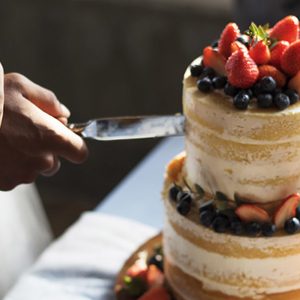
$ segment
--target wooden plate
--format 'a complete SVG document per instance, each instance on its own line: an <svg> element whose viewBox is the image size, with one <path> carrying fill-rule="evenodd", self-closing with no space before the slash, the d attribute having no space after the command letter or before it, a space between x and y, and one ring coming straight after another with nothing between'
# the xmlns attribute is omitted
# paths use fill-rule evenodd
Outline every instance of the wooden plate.
<svg viewBox="0 0 300 300"><path fill-rule="evenodd" d="M123 279L129 267L133 265L136 261L142 257L145 257L145 260L152 255L154 248L161 245L162 243L162 233L161 233L148 240L137 249L127 260L124 264L119 273L116 280L114 290L115 290L116 300L120 300L120 297L118 297L118 291L121 289L122 285Z"/></svg>

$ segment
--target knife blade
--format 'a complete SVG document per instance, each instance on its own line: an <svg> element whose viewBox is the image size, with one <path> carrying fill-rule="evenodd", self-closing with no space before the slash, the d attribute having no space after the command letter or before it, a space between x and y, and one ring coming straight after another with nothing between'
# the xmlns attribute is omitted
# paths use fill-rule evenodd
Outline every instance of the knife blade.
<svg viewBox="0 0 300 300"><path fill-rule="evenodd" d="M76 123L68 124L68 127L74 132L85 138L93 139L103 141L116 140L137 139L154 138L170 136L179 136L184 134L184 123L185 119L182 114L174 114L176 115L148 116L120 117L112 118L106 118L94 119L84 123Z"/></svg>

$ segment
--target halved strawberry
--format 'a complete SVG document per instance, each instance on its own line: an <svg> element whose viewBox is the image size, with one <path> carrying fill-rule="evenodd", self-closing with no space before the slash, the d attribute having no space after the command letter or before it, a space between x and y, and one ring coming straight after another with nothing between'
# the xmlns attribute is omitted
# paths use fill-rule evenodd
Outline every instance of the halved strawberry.
<svg viewBox="0 0 300 300"><path fill-rule="evenodd" d="M297 40L299 36L299 21L297 17L293 16L287 16L274 25L270 32L270 37L276 39L280 41L283 40L287 41L291 43Z"/></svg>
<svg viewBox="0 0 300 300"><path fill-rule="evenodd" d="M283 70L283 71L292 76L294 76L299 70L300 72L300 40L297 40L297 41L291 44L283 53L281 60L281 66Z"/></svg>
<svg viewBox="0 0 300 300"><path fill-rule="evenodd" d="M285 50L289 47L289 42L285 41L280 41L276 43L276 44L271 50L271 58L269 62L269 63L279 69L281 68L281 59Z"/></svg>
<svg viewBox="0 0 300 300"><path fill-rule="evenodd" d="M225 65L226 61L225 57L221 54L215 49L213 49L210 45L203 50L203 60L204 66L213 68L217 73L221 75L225 75Z"/></svg>
<svg viewBox="0 0 300 300"><path fill-rule="evenodd" d="M147 291L145 294L138 298L138 300L170 300L170 297L167 291L164 287L156 287Z"/></svg>
<svg viewBox="0 0 300 300"><path fill-rule="evenodd" d="M248 50L246 46L240 42L238 41L236 41L232 43L231 46L231 53L233 53L238 50L240 49L244 51L248 52Z"/></svg>
<svg viewBox="0 0 300 300"><path fill-rule="evenodd" d="M291 78L288 84L288 86L289 88L294 90L298 92L299 95L300 93L300 71L292 78Z"/></svg>
<svg viewBox="0 0 300 300"><path fill-rule="evenodd" d="M131 277L132 278L139 278L145 282L146 284L147 280L147 277L148 267L145 261L139 260L138 260L126 271L126 275Z"/></svg>
<svg viewBox="0 0 300 300"><path fill-rule="evenodd" d="M243 221L248 222L255 221L261 223L265 223L270 221L271 219L268 213L263 209L255 205L251 204L242 204L242 205L238 207L235 211L236 215Z"/></svg>
<svg viewBox="0 0 300 300"><path fill-rule="evenodd" d="M253 60L246 51L239 49L232 54L227 61L225 67L229 83L234 86L240 88L246 89L251 87L256 81L258 77L259 73L258 67Z"/></svg>
<svg viewBox="0 0 300 300"><path fill-rule="evenodd" d="M240 34L240 31L236 23L228 23L226 27L224 29L222 33L219 41L218 48L219 52L226 58L228 58L231 54L231 45L237 38Z"/></svg>
<svg viewBox="0 0 300 300"><path fill-rule="evenodd" d="M286 83L286 78L285 74L284 74L275 67L270 65L261 65L263 66L259 66L259 76L258 78L260 79L267 76L271 76L275 80L278 87L283 87Z"/></svg>
<svg viewBox="0 0 300 300"><path fill-rule="evenodd" d="M178 181L180 172L181 172L183 166L185 161L186 155L185 151L183 152L182 152L173 158L173 159L167 166L166 172L168 177L171 181L175 183Z"/></svg>
<svg viewBox="0 0 300 300"><path fill-rule="evenodd" d="M279 229L283 228L286 221L291 218L296 216L296 209L299 204L300 200L300 194L296 193L289 196L285 199L283 201L281 205L279 206L274 215L274 223L278 229Z"/></svg>
<svg viewBox="0 0 300 300"><path fill-rule="evenodd" d="M250 57L255 61L255 63L259 65L266 64L268 63L271 57L271 56L269 48L263 40L259 41L250 48L249 53Z"/></svg>
<svg viewBox="0 0 300 300"><path fill-rule="evenodd" d="M147 284L149 288L152 288L158 286L162 286L164 282L164 275L155 265L151 265L148 267L147 278Z"/></svg>

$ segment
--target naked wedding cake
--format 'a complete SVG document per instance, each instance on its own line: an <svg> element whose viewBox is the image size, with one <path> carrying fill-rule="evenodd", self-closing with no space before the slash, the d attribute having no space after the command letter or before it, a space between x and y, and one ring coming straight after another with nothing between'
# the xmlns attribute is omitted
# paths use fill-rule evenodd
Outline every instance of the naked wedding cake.
<svg viewBox="0 0 300 300"><path fill-rule="evenodd" d="M235 23L229 23L224 29L219 39L203 50L203 54L190 65L184 75L183 88L183 108L186 119L185 151L177 155L167 166L163 194L166 216L163 234L164 268L168 285L177 300L219 300L223 299L300 300L300 294L300 183L300 56L299 21L293 16L287 16L272 27L251 24L248 30L242 34Z"/></svg>

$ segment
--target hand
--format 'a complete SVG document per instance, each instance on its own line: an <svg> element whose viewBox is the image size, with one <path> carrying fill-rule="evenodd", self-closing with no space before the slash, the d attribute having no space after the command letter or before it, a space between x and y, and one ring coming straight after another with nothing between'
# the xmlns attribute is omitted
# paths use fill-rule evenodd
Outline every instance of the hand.
<svg viewBox="0 0 300 300"><path fill-rule="evenodd" d="M11 73L4 76L4 110L2 124L0 128L0 190L10 190L22 183L30 183L34 181L39 174L50 176L56 173L60 167L59 157L62 157L74 163L81 163L87 158L88 152L87 148L83 140L66 127L65 125L70 114L66 107L61 104L52 92L34 83L22 75L15 73Z"/></svg>

